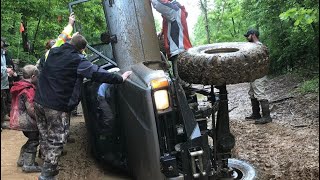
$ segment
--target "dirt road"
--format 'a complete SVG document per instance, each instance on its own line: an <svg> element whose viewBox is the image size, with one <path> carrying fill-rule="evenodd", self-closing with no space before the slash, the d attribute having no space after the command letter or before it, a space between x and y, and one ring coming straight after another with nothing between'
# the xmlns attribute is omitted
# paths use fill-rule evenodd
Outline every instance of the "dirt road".
<svg viewBox="0 0 320 180"><path fill-rule="evenodd" d="M60 159L60 172L58 176L58 180L124 180L128 180L129 178L123 175L114 173L111 169L107 170L99 166L90 155L87 144L86 131L83 117L81 116L79 117L73 117L71 120L71 137L75 138L77 142L67 144L65 147L67 154ZM1 180L35 180L40 173L34 173L26 174L22 172L21 168L16 167L16 163L21 146L26 142L26 138L21 132L12 130L3 130L1 133ZM36 161L42 163L41 159L37 158Z"/></svg>
<svg viewBox="0 0 320 180"><path fill-rule="evenodd" d="M232 85L227 87L229 95L229 109L235 109L230 112L231 126L232 131L236 138L236 146L233 151L234 157L248 162L256 168L258 172L258 179L267 180L314 180L319 179L319 94L311 94L301 95L294 92L295 88L299 85L300 81L297 77L285 76L281 76L268 81L267 93L270 97L271 105L271 115L274 122L263 125L256 125L251 122L244 121L245 116L250 114L251 108L247 93L249 87L247 83Z"/></svg>
<svg viewBox="0 0 320 180"><path fill-rule="evenodd" d="M318 94L312 94L302 95L294 93L294 89L298 86L301 81L295 77L287 76L282 76L269 80L267 91L271 101L271 114L273 118L274 122L264 125L256 125L251 122L243 121L244 117L250 113L250 101L247 93L249 85L245 83L227 86L229 99L229 109L233 109L230 113L231 129L236 138L236 146L233 150L234 157L250 163L258 170L258 180L315 180L319 178L319 98ZM89 154L88 150L85 125L82 117L77 117L72 119L71 128L71 136L77 139L75 143L66 145L67 154L61 158L59 179L72 180L92 179L97 180L109 180L130 179L123 175L115 174L98 166ZM35 180L39 173L27 174L22 173L20 168L16 168L16 161L21 145L27 140L20 132L9 130L4 130L1 134L1 179L6 180Z"/></svg>

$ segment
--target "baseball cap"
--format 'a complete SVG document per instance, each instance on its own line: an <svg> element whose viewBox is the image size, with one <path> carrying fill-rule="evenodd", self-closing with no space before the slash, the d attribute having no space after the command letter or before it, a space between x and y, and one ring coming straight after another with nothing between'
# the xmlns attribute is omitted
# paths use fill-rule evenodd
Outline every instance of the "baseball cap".
<svg viewBox="0 0 320 180"><path fill-rule="evenodd" d="M247 37L252 34L255 34L258 38L259 36L259 31L258 31L254 29L249 29L251 30L248 30L246 34L243 35L246 37Z"/></svg>

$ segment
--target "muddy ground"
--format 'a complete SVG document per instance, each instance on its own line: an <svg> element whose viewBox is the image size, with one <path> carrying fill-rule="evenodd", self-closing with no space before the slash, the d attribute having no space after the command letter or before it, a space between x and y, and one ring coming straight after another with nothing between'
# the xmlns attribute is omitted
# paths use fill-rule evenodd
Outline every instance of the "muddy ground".
<svg viewBox="0 0 320 180"><path fill-rule="evenodd" d="M265 125L256 125L251 122L247 122L243 120L245 116L250 114L250 102L247 92L249 87L248 83L244 83L235 85L228 85L230 117L231 123L231 129L236 138L236 146L233 150L234 157L248 162L256 168L259 180L311 180L319 179L319 98L318 94L310 94L302 95L294 91L302 82L299 78L292 75L286 75L270 79L268 83L267 92L270 97L273 122ZM96 163L89 153L84 121L82 116L72 118L71 129L71 135L76 139L76 143L68 144L65 147L67 154L61 158L59 180L80 180L84 179L109 180L129 179L128 177L115 172L109 168L103 168ZM26 140L21 132L10 130L3 130L1 133L1 179L7 180L36 179L39 173L26 174L22 173L21 169L16 167L16 161L20 148ZM38 158L37 161L42 163Z"/></svg>
<svg viewBox="0 0 320 180"><path fill-rule="evenodd" d="M236 138L236 147L233 152L235 157L246 161L252 164L258 171L258 179L269 180L279 179L284 180L312 180L319 179L319 94L310 94L302 95L296 92L296 88L300 85L301 81L297 76L287 75L269 79L267 90L271 103L271 115L274 122L263 125L256 125L251 122L244 121L245 115L250 115L250 102L246 93L248 90L248 84L246 83L228 86L229 98L229 109L233 109L230 113L231 125L232 131Z"/></svg>

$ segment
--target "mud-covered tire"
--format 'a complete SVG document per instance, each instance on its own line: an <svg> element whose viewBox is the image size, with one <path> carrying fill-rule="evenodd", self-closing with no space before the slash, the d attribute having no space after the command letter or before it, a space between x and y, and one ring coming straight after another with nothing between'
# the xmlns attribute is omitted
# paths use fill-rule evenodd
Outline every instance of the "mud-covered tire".
<svg viewBox="0 0 320 180"><path fill-rule="evenodd" d="M247 163L247 162L236 159L228 159L228 166L234 170L233 178L236 180L253 180L257 179L257 174L254 168L254 167Z"/></svg>
<svg viewBox="0 0 320 180"><path fill-rule="evenodd" d="M250 82L267 75L269 66L269 58L266 46L247 42L230 42L226 43L216 43L194 47L182 53L178 57L178 70L180 78L189 83L209 85L214 85L235 84L245 82Z"/></svg>

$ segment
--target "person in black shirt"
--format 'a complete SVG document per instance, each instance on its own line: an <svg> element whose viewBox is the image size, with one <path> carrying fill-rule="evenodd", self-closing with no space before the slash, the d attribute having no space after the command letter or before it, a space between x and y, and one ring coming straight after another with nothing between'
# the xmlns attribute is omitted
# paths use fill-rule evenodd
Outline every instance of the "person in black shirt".
<svg viewBox="0 0 320 180"><path fill-rule="evenodd" d="M80 100L80 87L83 82L83 78L87 78L99 82L105 82L111 84L121 84L129 77L132 72L128 70L121 75L110 73L87 60L82 52L85 50L87 43L86 39L81 34L73 35L70 41L58 47L50 49L45 65L40 74L35 97L35 109L37 121L37 125L40 133L40 148L45 157L42 172L38 179L47 179L54 178L58 173L57 167L59 158L62 152L64 144L66 140L65 125L70 117L70 113L78 104Z"/></svg>

